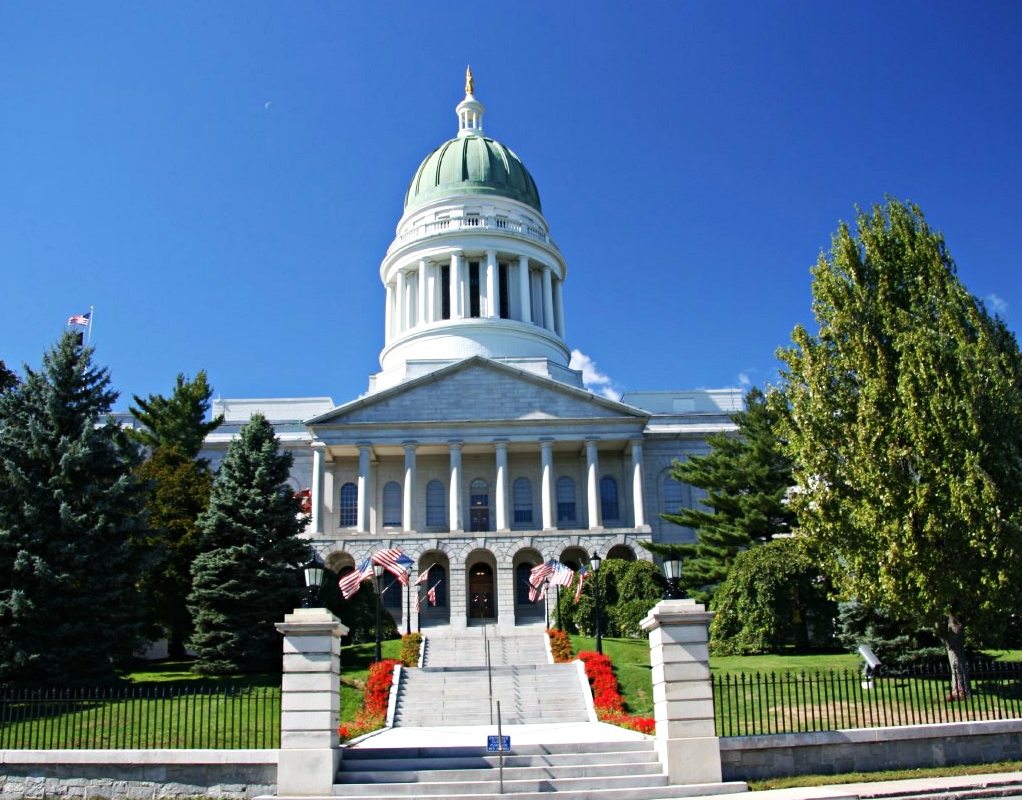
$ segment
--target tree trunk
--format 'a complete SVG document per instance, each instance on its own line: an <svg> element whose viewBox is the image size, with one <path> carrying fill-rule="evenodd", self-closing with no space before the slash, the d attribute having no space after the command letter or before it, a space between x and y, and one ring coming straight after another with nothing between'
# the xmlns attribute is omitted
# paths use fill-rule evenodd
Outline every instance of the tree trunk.
<svg viewBox="0 0 1022 800"><path fill-rule="evenodd" d="M964 624L954 614L949 612L946 623L939 625L937 631L939 638L946 645L951 673L951 689L948 699L953 700L961 699L971 696L971 691L965 647Z"/></svg>

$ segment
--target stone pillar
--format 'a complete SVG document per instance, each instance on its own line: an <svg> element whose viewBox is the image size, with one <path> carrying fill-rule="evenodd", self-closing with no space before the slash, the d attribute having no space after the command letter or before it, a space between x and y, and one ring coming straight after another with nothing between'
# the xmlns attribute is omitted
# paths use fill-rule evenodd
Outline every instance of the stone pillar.
<svg viewBox="0 0 1022 800"><path fill-rule="evenodd" d="M563 281L556 279L553 285L554 293L555 327L556 332L563 340L565 337L564 309L563 304Z"/></svg>
<svg viewBox="0 0 1022 800"><path fill-rule="evenodd" d="M428 262L424 259L420 259L417 276L417 324L420 326L428 322L427 313L427 274Z"/></svg>
<svg viewBox="0 0 1022 800"><path fill-rule="evenodd" d="M367 444L359 444L359 459L356 530L359 534L368 532L370 515L369 511L370 485L370 461L371 447Z"/></svg>
<svg viewBox="0 0 1022 800"><path fill-rule="evenodd" d="M553 439L540 439L541 453L541 504L542 526L544 530L551 530L555 528L553 508L554 500L552 447Z"/></svg>
<svg viewBox="0 0 1022 800"><path fill-rule="evenodd" d="M528 323L532 322L530 285L529 264L527 256L520 256L518 269L519 273L519 288L520 310L521 321Z"/></svg>
<svg viewBox="0 0 1022 800"><path fill-rule="evenodd" d="M499 440L494 443L496 460L496 484L495 488L496 526L496 531L505 531L509 529L508 518L508 465L507 440Z"/></svg>
<svg viewBox="0 0 1022 800"><path fill-rule="evenodd" d="M596 439L586 439L587 479L587 495L588 525L590 530L600 529L602 525L600 510L599 477L599 466Z"/></svg>
<svg viewBox="0 0 1022 800"><path fill-rule="evenodd" d="M639 528L646 526L644 510L643 471L642 467L643 455L641 440L633 439L631 443L632 469L632 494L634 527Z"/></svg>
<svg viewBox="0 0 1022 800"><path fill-rule="evenodd" d="M719 783L722 779L719 743L715 730L712 687L709 668L708 627L713 614L692 600L661 600L640 624L642 629L649 632L656 731L656 748L671 784Z"/></svg>
<svg viewBox="0 0 1022 800"><path fill-rule="evenodd" d="M554 308L551 270L549 266L544 266L542 273L542 284L544 327L549 330L555 330Z"/></svg>
<svg viewBox="0 0 1022 800"><path fill-rule="evenodd" d="M385 315L385 338L388 343L394 335L393 327L394 329L393 295L394 293L392 285L388 283L385 288L386 290Z"/></svg>
<svg viewBox="0 0 1022 800"><path fill-rule="evenodd" d="M348 628L324 608L297 609L275 628L284 635L281 710L281 747L278 760L277 796L331 796L341 752L338 746L340 649L341 637L348 633Z"/></svg>
<svg viewBox="0 0 1022 800"><path fill-rule="evenodd" d="M451 531L464 531L463 507L461 489L461 474L462 470L461 461L461 452L462 442L458 441L449 443L450 455L450 489L449 496L450 506L449 511Z"/></svg>
<svg viewBox="0 0 1022 800"><path fill-rule="evenodd" d="M399 334L405 331L408 326L408 301L406 289L406 274L402 271L398 271L396 277L396 318L395 333Z"/></svg>
<svg viewBox="0 0 1022 800"><path fill-rule="evenodd" d="M499 281L497 259L495 250L486 250L486 282L485 280L487 305L486 316L490 318L499 317L500 310Z"/></svg>
<svg viewBox="0 0 1022 800"><path fill-rule="evenodd" d="M417 506L414 501L416 489L417 475L416 450L418 445L414 442L407 442L403 444L405 453L403 497L403 528L405 532L411 532L418 529L418 521L416 517Z"/></svg>
<svg viewBox="0 0 1022 800"><path fill-rule="evenodd" d="M314 534L323 532L322 518L323 502L324 459L325 445L319 441L312 444L313 452L313 467L311 491L311 509L310 532Z"/></svg>

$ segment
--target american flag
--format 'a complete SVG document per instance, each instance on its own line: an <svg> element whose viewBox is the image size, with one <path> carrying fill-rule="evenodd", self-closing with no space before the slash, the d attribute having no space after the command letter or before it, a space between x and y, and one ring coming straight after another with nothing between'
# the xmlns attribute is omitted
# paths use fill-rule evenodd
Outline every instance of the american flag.
<svg viewBox="0 0 1022 800"><path fill-rule="evenodd" d="M409 582L410 567L414 565L414 561L399 549L392 548L378 551L371 556L372 563L382 565L385 569L393 574L403 586L407 586Z"/></svg>
<svg viewBox="0 0 1022 800"><path fill-rule="evenodd" d="M426 581L429 573L432 568L436 564L431 564L425 571L421 572L419 576L415 582L415 585L420 585Z"/></svg>
<svg viewBox="0 0 1022 800"><path fill-rule="evenodd" d="M581 595L584 578L588 577L588 571L584 564L582 565L578 572L577 588L575 594L575 603L579 602Z"/></svg>
<svg viewBox="0 0 1022 800"><path fill-rule="evenodd" d="M373 576L372 564L370 558L366 558L360 567L344 576L339 581L339 587L345 600L349 599L358 592L360 586L363 581Z"/></svg>
<svg viewBox="0 0 1022 800"><path fill-rule="evenodd" d="M437 605L437 599L436 590L441 581L439 581L435 584L428 590L427 595L430 605L435 606Z"/></svg>
<svg viewBox="0 0 1022 800"><path fill-rule="evenodd" d="M90 323L91 315L91 311L84 314L70 316L67 322L67 325L73 325L88 326Z"/></svg>
<svg viewBox="0 0 1022 800"><path fill-rule="evenodd" d="M530 602L534 602L538 599L542 599L545 593L541 595L540 591L544 586L546 581L553 569L552 564L555 562L551 561L534 566L530 573L529 584L530 588L529 593L529 598Z"/></svg>
<svg viewBox="0 0 1022 800"><path fill-rule="evenodd" d="M571 586L574 580L574 571L569 567L558 561L554 561L550 578L550 583L557 586Z"/></svg>
<svg viewBox="0 0 1022 800"><path fill-rule="evenodd" d="M420 592L417 588L415 591L414 610L417 614L420 610L420 603L421 599ZM418 584L416 582L416 587Z"/></svg>

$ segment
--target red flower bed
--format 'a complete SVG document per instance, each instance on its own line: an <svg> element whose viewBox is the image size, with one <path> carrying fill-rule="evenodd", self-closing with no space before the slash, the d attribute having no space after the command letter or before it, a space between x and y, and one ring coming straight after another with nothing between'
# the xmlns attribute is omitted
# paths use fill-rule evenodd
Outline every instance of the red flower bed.
<svg viewBox="0 0 1022 800"><path fill-rule="evenodd" d="M551 650L555 663L565 663L574 660L574 652L568 635L564 630L548 629L547 632L549 638Z"/></svg>
<svg viewBox="0 0 1022 800"><path fill-rule="evenodd" d="M371 665L365 687L362 706L351 723L342 724L339 728L339 736L343 742L380 728L385 724L390 692L395 665L402 663L394 659L385 659Z"/></svg>
<svg viewBox="0 0 1022 800"><path fill-rule="evenodd" d="M626 713L623 699L620 694L618 683L614 675L611 660L605 655L590 651L581 651L577 657L585 664L586 674L592 689L595 709L599 720L647 734L653 734L655 730L655 722L653 718L630 715Z"/></svg>

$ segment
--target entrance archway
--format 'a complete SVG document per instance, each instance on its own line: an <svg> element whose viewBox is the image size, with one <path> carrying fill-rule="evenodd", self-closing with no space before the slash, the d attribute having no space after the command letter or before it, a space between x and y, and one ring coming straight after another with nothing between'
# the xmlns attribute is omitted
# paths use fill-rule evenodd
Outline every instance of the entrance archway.
<svg viewBox="0 0 1022 800"><path fill-rule="evenodd" d="M469 568L469 618L479 620L494 619L496 615L496 609L494 587L494 575L493 570L487 563L478 562Z"/></svg>

